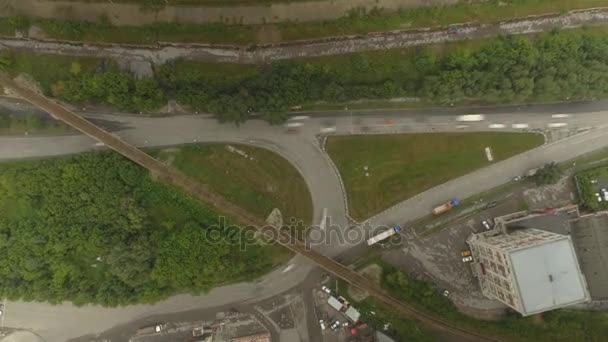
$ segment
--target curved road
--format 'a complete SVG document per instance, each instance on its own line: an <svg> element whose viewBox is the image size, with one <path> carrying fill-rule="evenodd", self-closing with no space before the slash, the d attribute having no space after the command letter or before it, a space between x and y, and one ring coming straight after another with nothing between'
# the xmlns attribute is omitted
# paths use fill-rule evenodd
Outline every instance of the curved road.
<svg viewBox="0 0 608 342"><path fill-rule="evenodd" d="M215 119L203 116L180 116L160 118L109 114L85 114L89 117L115 124L123 128L115 133L129 142L141 147L163 146L199 142L229 142L250 144L270 149L284 156L301 171L310 189L314 205L314 221L319 222L325 207L333 223L343 228L347 224L345 203L339 179L329 160L320 148L319 131L325 127L335 127L337 135L363 131L375 133L398 132L513 130L513 125L526 124L529 129L547 129L550 123L564 124L571 132L579 129L584 132L554 142L431 189L371 219L372 224L391 224L409 222L427 214L433 205L457 194L463 198L492 188L508 181L513 177L546 161L562 161L608 145L608 112L604 112L605 102L585 104L565 104L553 106L535 106L522 108L486 108L487 121L468 124L464 127L455 120L454 114L461 110L437 110L430 114L424 110L364 111L314 114L320 116L307 119L298 133L288 133L283 127L273 127L254 119L239 127L218 124ZM70 304L55 306L43 303L7 302L4 326L31 329L49 341L62 341L85 334L98 333L124 322L153 315L220 306L235 302L253 302L279 294L299 284L314 267L308 260L298 256L289 262L295 266L285 274L282 269L277 269L255 283L236 284L214 289L204 296L178 295L152 305L137 305L121 308L103 308L96 306L76 307ZM90 139L83 135L55 137L0 137L0 159L16 159L69 154L100 148ZM314 247L327 256L334 256L351 248L351 244L318 244ZM26 109L27 105L15 105L14 101L3 99L0 102L15 110ZM489 128L490 124L504 125L504 129ZM567 113L571 116L556 118L551 115Z"/></svg>

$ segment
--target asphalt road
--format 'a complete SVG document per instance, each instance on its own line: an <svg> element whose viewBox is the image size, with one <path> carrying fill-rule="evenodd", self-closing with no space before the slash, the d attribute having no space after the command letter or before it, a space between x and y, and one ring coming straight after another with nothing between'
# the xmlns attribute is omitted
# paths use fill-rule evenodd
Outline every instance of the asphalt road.
<svg viewBox="0 0 608 342"><path fill-rule="evenodd" d="M219 125L214 118L191 115L157 118L128 115L102 114L87 114L87 116L124 128L114 133L140 147L163 146L202 142L228 142L249 144L269 149L282 155L298 168L310 189L314 205L314 222L319 222L325 208L333 223L342 229L347 225L345 202L339 178L327 157L321 150L318 134L322 128L334 127L337 134L359 133L452 131L515 130L512 124L528 124L527 129L546 130L550 123L562 123L570 131L581 130L585 132L541 147L429 190L371 219L371 223L388 225L409 222L427 214L432 206L453 197L464 198L508 182L511 178L547 161L562 161L608 145L608 123L608 112L602 111L606 102L552 106L526 107L518 110L506 107L470 111L487 114L487 121L463 124L454 117L469 110L437 110L435 114L422 110L400 110L356 111L323 112L303 122L303 126L296 132L289 133L284 127L274 127L257 120L252 120L238 128L230 125ZM43 303L27 303L20 301L6 302L4 322L5 326L32 330L49 341L62 341L82 335L101 332L123 323L152 315L168 314L195 309L209 308L235 303L253 303L286 291L302 282L315 266L300 256L289 262L295 266L285 273L285 268L277 269L255 283L235 284L215 289L202 296L178 295L152 305L137 305L121 308L103 308L96 306L76 307L68 303L57 306ZM102 148L84 135L52 137L0 137L0 159L18 159L62 155ZM315 244L316 249L329 256L335 256L349 249L352 244ZM16 110L27 109L25 105L16 105L12 100L0 99L1 103ZM489 124L505 125L500 129L490 129ZM569 117L554 118L552 114L569 114Z"/></svg>

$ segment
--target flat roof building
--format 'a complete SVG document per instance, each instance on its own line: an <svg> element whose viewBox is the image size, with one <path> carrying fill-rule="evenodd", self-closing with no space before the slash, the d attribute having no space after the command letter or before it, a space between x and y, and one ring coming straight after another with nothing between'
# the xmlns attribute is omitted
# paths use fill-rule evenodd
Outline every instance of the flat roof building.
<svg viewBox="0 0 608 342"><path fill-rule="evenodd" d="M584 302L590 300L585 279L581 272L571 237L537 229L524 228L526 229L496 229L473 235L468 241L475 261L475 272L479 280L482 292L487 297L498 300L525 316Z"/></svg>

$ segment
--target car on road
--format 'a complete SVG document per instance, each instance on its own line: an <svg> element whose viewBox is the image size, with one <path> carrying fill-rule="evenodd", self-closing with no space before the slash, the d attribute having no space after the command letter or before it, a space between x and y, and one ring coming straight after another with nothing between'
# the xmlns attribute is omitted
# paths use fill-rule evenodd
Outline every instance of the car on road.
<svg viewBox="0 0 608 342"><path fill-rule="evenodd" d="M341 321L337 320L333 322L330 327L331 330L337 330L340 326L340 322Z"/></svg>
<svg viewBox="0 0 608 342"><path fill-rule="evenodd" d="M603 199L606 201L608 201L608 191L604 188L600 190L602 191L601 192L603 196Z"/></svg>
<svg viewBox="0 0 608 342"><path fill-rule="evenodd" d="M461 252L461 256L464 257L466 257L472 255L472 252L469 250L465 250Z"/></svg>
<svg viewBox="0 0 608 342"><path fill-rule="evenodd" d="M325 324L323 319L321 319L320 318L319 323L321 330L325 330L326 328Z"/></svg>
<svg viewBox="0 0 608 342"><path fill-rule="evenodd" d="M443 291L442 294L444 297L449 297L450 293L450 291L446 289L446 290Z"/></svg>
<svg viewBox="0 0 608 342"><path fill-rule="evenodd" d="M287 128L298 128L303 126L303 123L299 122L289 122L285 124L286 129Z"/></svg>
<svg viewBox="0 0 608 342"><path fill-rule="evenodd" d="M323 292L328 293L326 294L331 294L331 290L326 286L324 284L321 288Z"/></svg>
<svg viewBox="0 0 608 342"><path fill-rule="evenodd" d="M487 220L483 220L482 223L482 224L486 230L491 230L491 226L489 222Z"/></svg>
<svg viewBox="0 0 608 342"><path fill-rule="evenodd" d="M1 302L0 305L0 316L4 315L3 314L4 308L4 306Z"/></svg>
<svg viewBox="0 0 608 342"><path fill-rule="evenodd" d="M520 176L515 176L513 179L513 181L517 182L521 180L523 178Z"/></svg>
<svg viewBox="0 0 608 342"><path fill-rule="evenodd" d="M463 263L468 263L473 261L473 257L471 256L466 256L468 257L463 257L462 260Z"/></svg>
<svg viewBox="0 0 608 342"><path fill-rule="evenodd" d="M486 204L486 207L487 209L496 207L497 206L497 202L495 201L491 201L493 202L488 202L490 203Z"/></svg>
<svg viewBox="0 0 608 342"><path fill-rule="evenodd" d="M296 121L301 120L299 121L303 120L307 120L310 119L310 116L305 116L301 115L299 116L294 116L290 118L290 120L294 120Z"/></svg>

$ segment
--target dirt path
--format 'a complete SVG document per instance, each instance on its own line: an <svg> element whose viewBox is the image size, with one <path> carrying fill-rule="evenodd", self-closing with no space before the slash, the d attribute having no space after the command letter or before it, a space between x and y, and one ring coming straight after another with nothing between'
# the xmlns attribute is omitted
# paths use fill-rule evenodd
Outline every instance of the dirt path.
<svg viewBox="0 0 608 342"><path fill-rule="evenodd" d="M0 15L14 15L18 14L46 18L77 19L96 21L101 15L107 15L114 25L140 25L152 23L158 20L198 24L223 21L229 23L257 24L274 23L285 21L308 21L333 19L345 16L352 8L362 8L371 9L376 7L394 11L403 8L407 8L453 4L460 0L327 0L309 1L260 5L189 7L181 6L167 6L158 12L141 11L139 5L122 3L114 4L106 2L92 3L83 3L68 1L31 0L0 0Z"/></svg>
<svg viewBox="0 0 608 342"><path fill-rule="evenodd" d="M105 44L93 44L78 42L65 42L46 40L36 40L9 38L0 39L0 48L34 51L41 53L121 59L150 62L156 64L161 64L178 58L209 62L250 63L264 63L276 60L344 54L363 51L401 48L496 36L500 34L516 35L547 31L557 28L573 28L585 25L608 25L608 9L574 11L560 15L525 18L494 24L474 24L461 27L457 33L451 33L446 30L433 30L427 29L395 31L382 34L373 34L358 36L337 37L319 40L252 46L162 43L157 46Z"/></svg>

